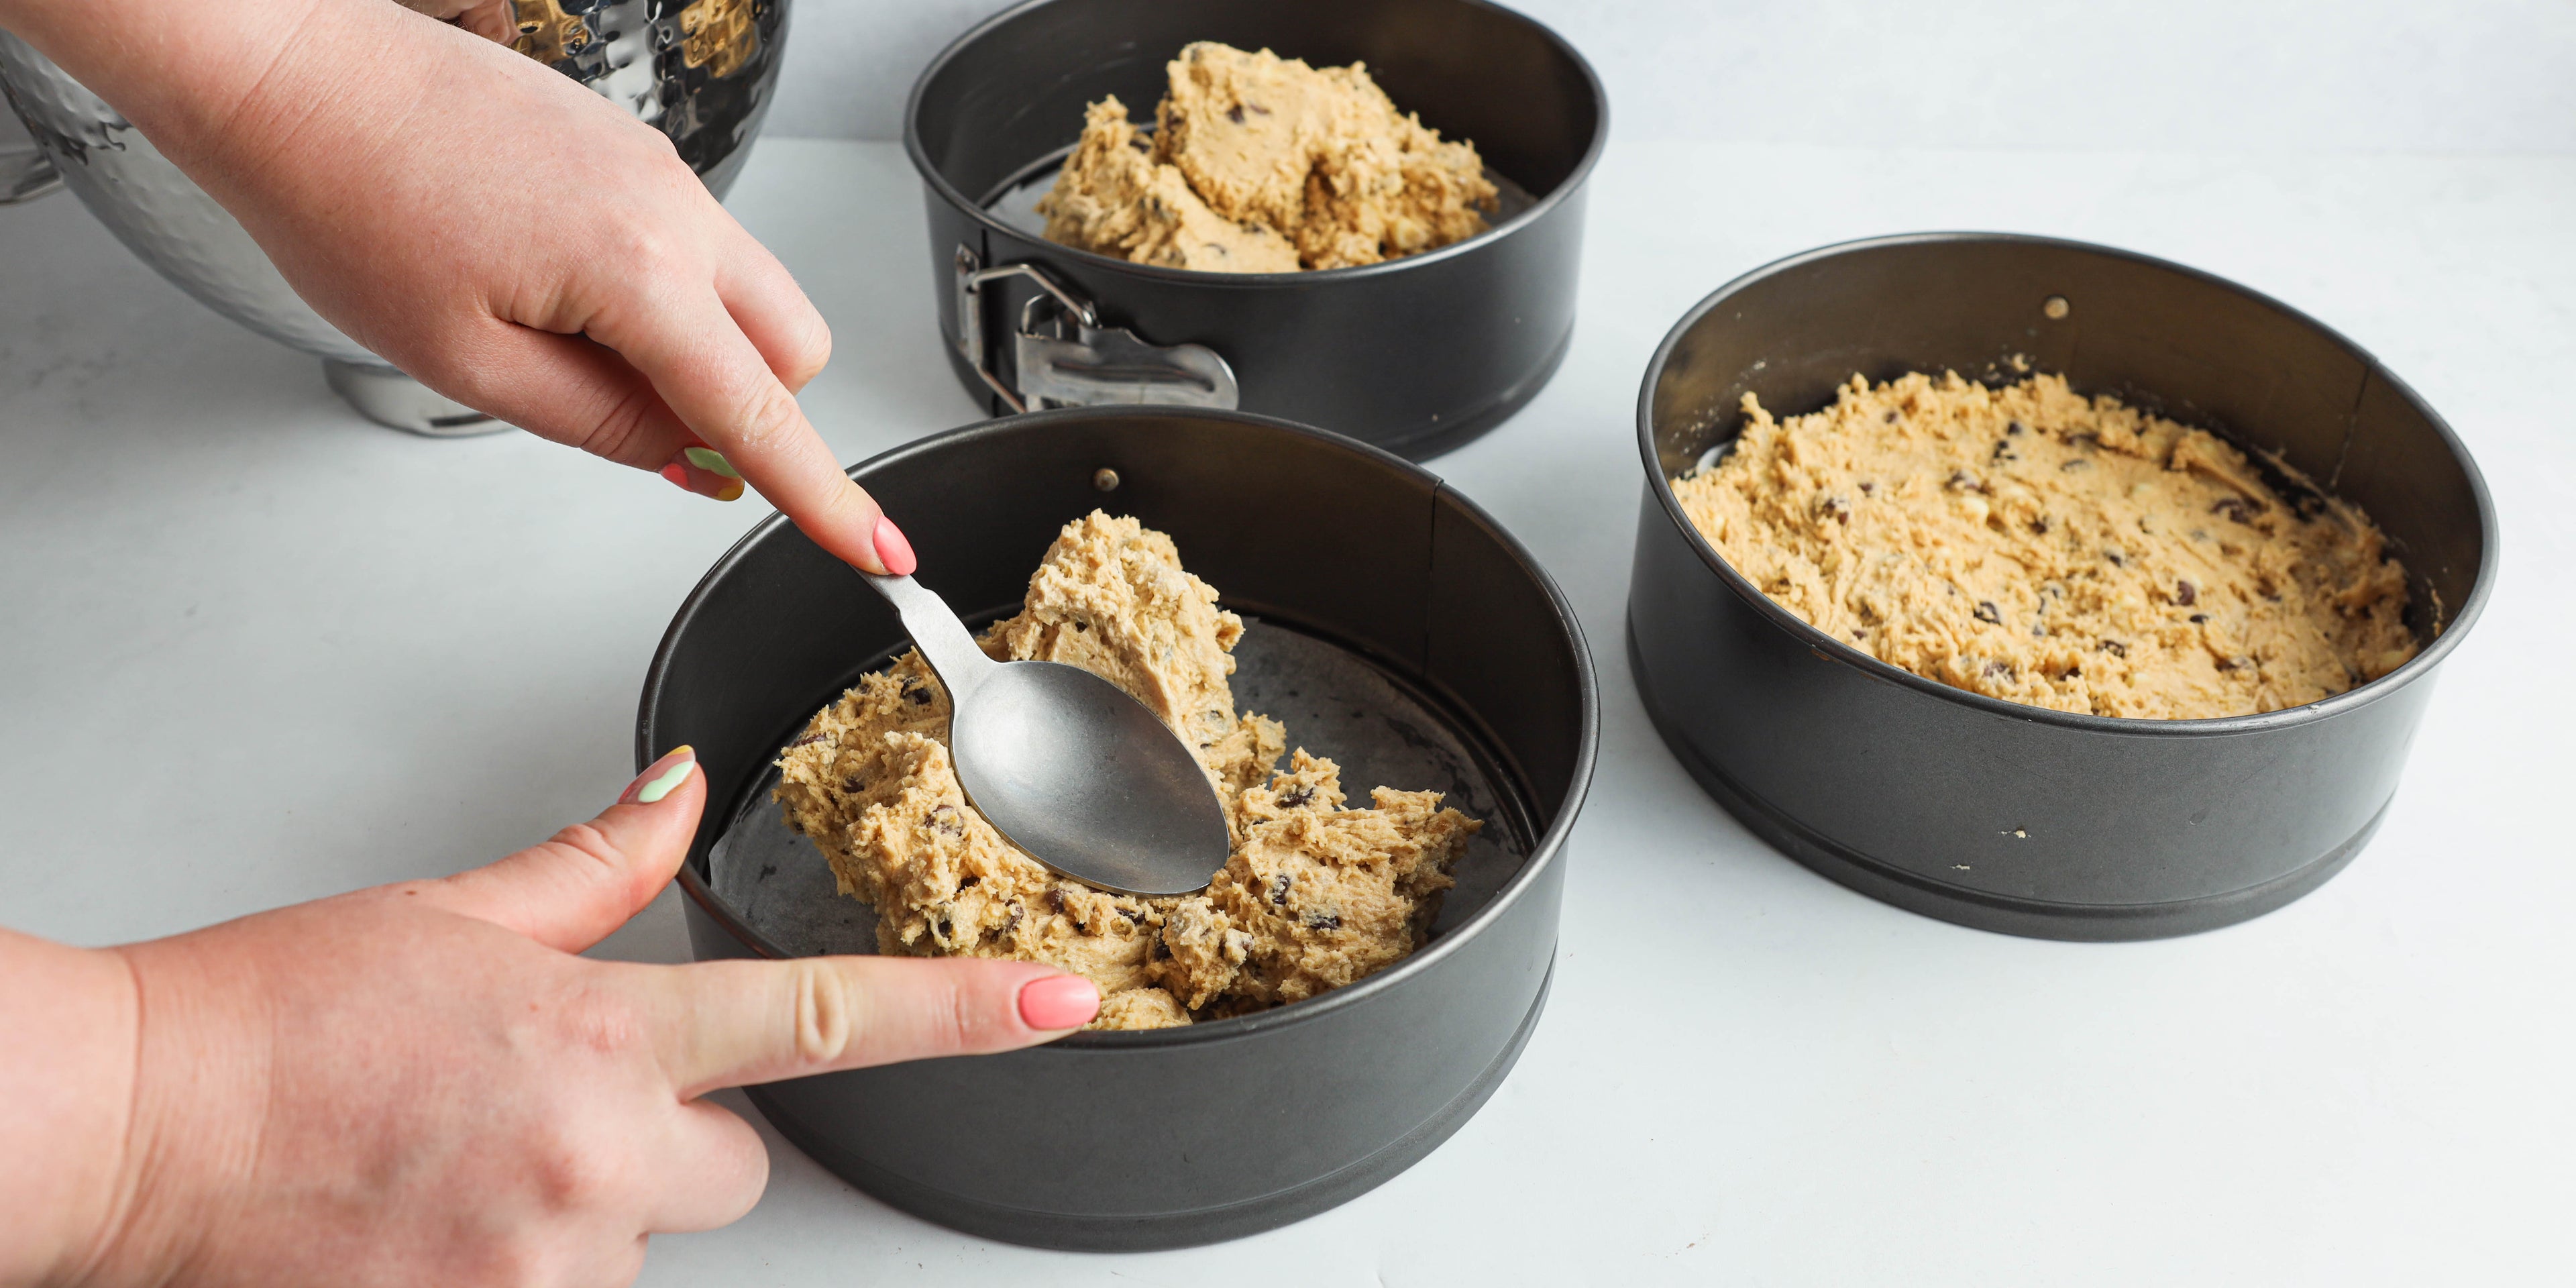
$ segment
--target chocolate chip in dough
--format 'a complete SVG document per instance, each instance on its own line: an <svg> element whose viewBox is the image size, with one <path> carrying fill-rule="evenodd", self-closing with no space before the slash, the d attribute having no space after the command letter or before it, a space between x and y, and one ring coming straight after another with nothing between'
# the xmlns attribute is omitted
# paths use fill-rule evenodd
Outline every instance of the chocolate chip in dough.
<svg viewBox="0 0 2576 1288"><path fill-rule="evenodd" d="M2124 643L2114 640L2102 640L2098 646L2099 650L2109 652L2115 656L2126 657L2128 651Z"/></svg>
<svg viewBox="0 0 2576 1288"><path fill-rule="evenodd" d="M2182 606L2191 606L2196 603L2197 595L2196 587L2188 580L2178 580L2175 596L2175 602Z"/></svg>
<svg viewBox="0 0 2576 1288"><path fill-rule="evenodd" d="M1294 809L1303 807L1312 801L1315 793L1311 785L1297 784L1279 795L1276 802L1279 807L1285 809Z"/></svg>
<svg viewBox="0 0 2576 1288"><path fill-rule="evenodd" d="M1992 601L1979 601L1973 615L1979 620L1992 624L2000 624L2000 613L1998 608Z"/></svg>
<svg viewBox="0 0 2576 1288"><path fill-rule="evenodd" d="M1273 905L1286 906L1288 893L1293 883L1293 878L1286 874L1276 876L1269 897Z"/></svg>
<svg viewBox="0 0 2576 1288"><path fill-rule="evenodd" d="M1238 104L1230 108L1226 113L1228 120L1235 124L1240 125L1245 124L1246 116L1245 111L1242 105Z"/></svg>
<svg viewBox="0 0 2576 1288"><path fill-rule="evenodd" d="M1322 930L1337 929L1342 923L1340 916L1327 914L1314 916L1308 920L1307 924L1310 928Z"/></svg>

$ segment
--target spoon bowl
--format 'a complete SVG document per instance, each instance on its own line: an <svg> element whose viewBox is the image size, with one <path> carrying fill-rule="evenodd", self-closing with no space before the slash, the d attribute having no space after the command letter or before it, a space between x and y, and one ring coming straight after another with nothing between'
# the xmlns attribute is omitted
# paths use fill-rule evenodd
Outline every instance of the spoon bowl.
<svg viewBox="0 0 2576 1288"><path fill-rule="evenodd" d="M910 578L860 574L895 607L914 643L948 692L951 704L950 753L968 800L1004 837L1056 872L1101 889L1138 896L1180 895L1204 888L1229 857L1230 837L1222 802L1191 747L1143 704L1105 679L1071 665L1048 662L994 662L941 598Z"/></svg>

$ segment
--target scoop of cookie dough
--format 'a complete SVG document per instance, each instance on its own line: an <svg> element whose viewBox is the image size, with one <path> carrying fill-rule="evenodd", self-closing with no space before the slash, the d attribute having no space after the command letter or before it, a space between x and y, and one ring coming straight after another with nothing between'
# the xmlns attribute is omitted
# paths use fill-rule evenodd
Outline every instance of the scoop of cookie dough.
<svg viewBox="0 0 2576 1288"><path fill-rule="evenodd" d="M1048 239L1141 263L1203 271L1259 273L1296 271L1301 267L1296 248L1271 227L1231 221L1217 214L1190 188L1180 169L1155 160L1152 140L1131 125L1125 106L1113 96L1090 106L1081 140L1038 209L1048 217Z"/></svg>
<svg viewBox="0 0 2576 1288"><path fill-rule="evenodd" d="M1453 867L1478 825L1430 794L1377 789L1371 807L1347 809L1336 765L1298 750L1287 772L1272 772L1287 743L1278 722L1235 712L1229 679L1243 622L1218 608L1215 590L1183 571L1172 541L1133 520L1096 513L1066 526L1032 577L1022 612L984 632L981 644L997 660L1049 660L1080 666L1121 686L1192 742L1227 805L1235 851L1204 893L1161 900L1114 895L1059 877L1011 845L965 801L945 745L949 699L916 652L869 676L815 716L782 756L776 796L791 826L812 840L829 860L841 890L874 906L882 953L1000 957L1049 962L1092 978L1105 999L1092 1028L1158 1028L1295 1001L1381 970L1425 942Z"/></svg>
<svg viewBox="0 0 2576 1288"><path fill-rule="evenodd" d="M1139 262L1211 271L1271 272L1368 264L1446 245L1482 232L1498 194L1471 142L1445 141L1413 115L1401 113L1360 65L1319 69L1275 55L1201 41L1188 46L1167 68L1168 86L1151 139L1138 132L1115 97L1090 106L1081 140L1038 209L1047 216L1050 240Z"/></svg>
<svg viewBox="0 0 2576 1288"><path fill-rule="evenodd" d="M1747 579L1800 618L1892 664L1956 687L2030 705L2110 716L2181 719L2250 714L2310 703L2395 670L2418 649L2404 622L2406 577L2378 529L2355 507L2311 489L2283 497L2239 450L2208 434L2104 398L2076 395L2061 377L2039 374L2006 388L1916 373L1875 387L1856 375L1827 410L1779 421L1746 394L1744 431L1725 460L1673 483L1693 526ZM2277 465L2293 488L2308 485Z"/></svg>

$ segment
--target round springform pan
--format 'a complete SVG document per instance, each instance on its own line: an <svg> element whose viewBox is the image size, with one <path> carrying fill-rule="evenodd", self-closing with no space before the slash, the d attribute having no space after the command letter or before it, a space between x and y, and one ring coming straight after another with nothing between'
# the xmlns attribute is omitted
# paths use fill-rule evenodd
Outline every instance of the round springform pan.
<svg viewBox="0 0 2576 1288"><path fill-rule="evenodd" d="M2313 319L2263 295L2183 266L2102 247L2019 235L1933 234L1860 241L1793 256L1732 281L1684 316L1655 354L1639 395L1638 432L1645 477L1628 611L1628 645L1638 692L1667 745L1712 796L1762 839L1822 874L1894 905L1971 926L2031 936L2110 941L2188 934L2254 918L2315 889L2358 854L2386 812L2439 667L2480 613L2494 580L2498 527L2480 472L2442 418L2367 353ZM1819 631L1764 596L1694 531L1668 483L1738 432L1742 394L1785 416L1822 408L1855 373L1879 382L1912 371L2008 377L2019 365L2063 375L2079 393L2110 393L2278 458L2370 514L2408 569L2419 655L2391 674L2313 704L2251 716L2169 721L2106 718L2007 703L1913 675Z"/></svg>
<svg viewBox="0 0 2576 1288"><path fill-rule="evenodd" d="M1560 363L1572 334L1586 181L1607 137L1607 104L1598 78L1580 55L1540 23L1479 0L1032 0L979 25L945 50L916 82L906 116L906 147L925 184L938 323L960 381L994 413L1039 405L1037 372L1017 369L1022 318L1045 288L1029 273L962 288L972 271L1032 269L1095 310L1099 321L1155 346L1202 346L1230 369L1234 401L1195 386L1081 402L1196 399L1328 428L1421 461L1498 426L1539 391ZM1470 139L1510 193L1494 229L1464 242L1380 264L1294 273L1224 274L1142 265L1049 242L1024 221L1004 217L1012 194L1044 181L1077 138L1086 105L1114 93L1142 121L1164 94L1166 65L1186 44L1209 39L1325 66L1362 62L1395 102L1450 139Z"/></svg>
<svg viewBox="0 0 2576 1288"><path fill-rule="evenodd" d="M892 1204L978 1236L1065 1249L1139 1249L1206 1243L1282 1225L1361 1194L1430 1152L1480 1106L1511 1066L1540 1014L1551 976L1566 838L1583 803L1596 749L1596 695L1589 657L1571 608L1526 551L1480 510L1420 467L1339 436L1240 413L1135 407L1032 412L947 432L886 453L851 470L913 538L924 581L973 623L1011 613L1060 525L1101 507L1172 535L1185 565L1248 621L1236 655L1238 700L1287 720L1292 742L1343 760L1351 786L1438 787L1486 819L1426 947L1361 982L1276 1010L1167 1030L1084 1033L1026 1051L858 1070L753 1088L752 1099L786 1137L841 1176ZM766 790L774 758L812 712L905 643L899 620L846 568L775 517L728 552L684 603L652 664L639 714L638 755L689 742L707 771L711 803L680 876L694 950L702 958L866 950L802 919L820 906L856 913L810 848L745 864L736 852L780 835ZM761 902L772 883L800 881L815 892L782 911Z"/></svg>

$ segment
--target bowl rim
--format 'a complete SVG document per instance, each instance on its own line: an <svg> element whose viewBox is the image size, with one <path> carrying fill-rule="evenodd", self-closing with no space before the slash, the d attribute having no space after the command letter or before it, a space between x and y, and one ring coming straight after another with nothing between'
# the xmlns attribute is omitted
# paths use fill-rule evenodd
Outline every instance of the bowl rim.
<svg viewBox="0 0 2576 1288"><path fill-rule="evenodd" d="M1301 1001L1246 1015L1161 1029L1080 1031L1043 1045L1053 1049L1118 1051L1224 1042L1315 1020L1356 1004L1428 970L1516 904L1562 854L1588 796L1600 745L1597 670L1574 608L1547 569L1509 529L1434 472L1369 443L1275 417L1230 410L1112 404L1022 413L976 422L921 437L865 459L844 471L856 482L871 471L942 451L950 444L1017 433L1043 433L1051 423L1109 418L1222 420L1310 439L1428 483L1485 526L1543 591L1575 664L1579 729L1572 773L1556 816L1536 836L1518 871L1471 916L1397 962L1359 981ZM749 559L753 550L790 522L774 512L729 547L694 586L670 621L648 667L635 725L634 751L640 771L659 755L650 736L650 722L681 638L720 581ZM731 936L763 958L782 959L787 955L746 922L684 861L673 878L686 896ZM1425 683L1424 688L1448 700L1445 689Z"/></svg>
<svg viewBox="0 0 2576 1288"><path fill-rule="evenodd" d="M1826 660L1852 666L1877 679L1993 715L2088 732L2151 737L2225 736L2305 725L2366 706L2429 675L2471 629L2483 610L2497 576L2500 532L2489 488L2466 446L2442 416L2374 355L2327 324L2265 293L2213 273L2144 253L2084 241L2028 234L1972 231L1928 231L1854 239L1800 251L1740 274L1697 303L1666 333L1646 368L1637 403L1637 439L1649 490L1698 556L1736 596ZM1826 633L1773 601L1718 553L1688 518L1662 469L1654 418L1655 389L1675 350L1698 323L1742 291L1775 276L1832 258L1896 247L1958 243L2049 248L2126 261L2183 276L2236 294L2294 320L2352 355L2431 425L2465 476L2476 507L2481 536L2480 560L2470 592L2430 642L2405 664L2381 677L2311 703L2248 715L2185 719L2101 716L2029 705L1967 691L1895 666Z"/></svg>
<svg viewBox="0 0 2576 1288"><path fill-rule="evenodd" d="M1587 146L1565 179L1518 214L1473 236L1434 249L1366 265L1267 273L1225 273L1141 264L1046 240L1003 222L948 180L928 156L918 124L929 84L971 46L1022 16L1061 0L1023 0L978 23L951 42L922 70L906 99L903 129L905 151L929 191L972 219L987 232L1035 242L1087 265L1155 280L1231 289L1257 289L1309 284L1322 285L1394 273L1412 267L1452 259L1534 225L1582 189L1607 145L1611 110L1603 82L1588 60L1553 28L1524 13L1487 0L1451 0L1463 7L1488 10L1532 29L1565 56L1580 73L1595 109L1595 125Z"/></svg>

